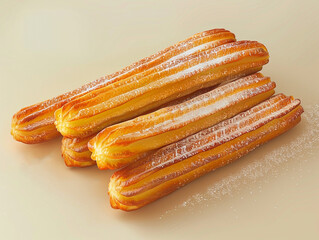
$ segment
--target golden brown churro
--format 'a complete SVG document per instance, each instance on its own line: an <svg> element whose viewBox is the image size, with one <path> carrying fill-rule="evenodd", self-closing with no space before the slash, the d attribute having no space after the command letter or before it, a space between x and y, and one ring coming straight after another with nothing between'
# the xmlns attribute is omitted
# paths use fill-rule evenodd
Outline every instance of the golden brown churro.
<svg viewBox="0 0 319 240"><path fill-rule="evenodd" d="M59 135L59 134L54 125L54 112L69 102L95 90L136 75L145 75L150 72L148 70L153 69L163 63L180 57L185 55L186 56L201 52L226 43L234 42L235 38L234 34L224 29L214 29L196 34L189 38L148 57L141 60L113 74L101 78L85 85L77 89L48 100L39 103L22 109L13 116L12 122L11 133L16 140L19 141L30 144L43 142L51 139Z"/></svg>
<svg viewBox="0 0 319 240"><path fill-rule="evenodd" d="M109 127L103 130L89 142L89 148L92 152L92 159L97 161L97 164L100 169L118 169L134 161L142 153L162 147L182 139L246 110L268 98L274 93L275 83L271 81L269 77L264 77L260 72L237 80L177 105L161 109L152 113L118 124Z"/></svg>
<svg viewBox="0 0 319 240"><path fill-rule="evenodd" d="M55 123L58 130L66 137L85 137L94 134L106 127L132 118L172 100L186 95L196 91L202 88L209 87L230 79L234 79L259 71L268 61L269 56L266 47L258 42L250 41L239 41L226 44L197 53L185 56L185 54L177 57L173 60L162 64L133 77L130 77L89 93L66 104L55 112L56 121Z"/></svg>
<svg viewBox="0 0 319 240"><path fill-rule="evenodd" d="M63 137L61 151L62 149L62 156L64 159L66 166L71 167L86 167L91 166L96 164L96 162L91 159L91 153L89 150L87 145L89 140L93 137L90 136L89 137L83 138L72 138L74 139Z"/></svg>
<svg viewBox="0 0 319 240"><path fill-rule="evenodd" d="M62 155L64 159L65 163L68 167L86 167L91 166L97 163L91 159L91 153L88 148L88 141L97 135L87 137L83 138L69 138L63 137L62 144ZM214 89L216 87L210 87L212 88L207 88L199 90L191 94L175 100L165 104L159 107L159 109L170 106L176 105L189 100L200 95L208 92Z"/></svg>
<svg viewBox="0 0 319 240"><path fill-rule="evenodd" d="M260 145L283 133L296 125L300 120L303 109L300 105L300 101L284 95L280 94L244 112L239 114L214 126L161 149L141 160L134 163L115 173L111 178L109 185L109 194L112 207L128 211L134 210L144 206L174 191L201 176L215 169L223 166L237 159L251 151Z"/></svg>

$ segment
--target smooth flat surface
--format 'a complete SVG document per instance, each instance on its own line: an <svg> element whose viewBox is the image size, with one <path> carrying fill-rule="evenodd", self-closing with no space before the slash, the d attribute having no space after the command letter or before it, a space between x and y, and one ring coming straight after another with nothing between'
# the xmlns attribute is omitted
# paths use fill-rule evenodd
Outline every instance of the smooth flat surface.
<svg viewBox="0 0 319 240"><path fill-rule="evenodd" d="M0 196L0 239L230 239L319 239L319 111L318 76L319 60L318 1L28 1L0 0L0 77L1 81ZM10 124L12 115L23 107L78 87L87 82L117 70L131 63L198 32L216 27L223 27L235 33L238 39L258 40L266 45L270 52L270 62L262 72L277 83L277 91L300 98L305 109L302 123L292 130L234 163L205 176L171 195L136 212L126 213L110 208L107 193L107 186L111 171L99 171L94 167L86 169L68 169L60 156L60 139L43 144L29 146L14 141L10 135Z"/></svg>

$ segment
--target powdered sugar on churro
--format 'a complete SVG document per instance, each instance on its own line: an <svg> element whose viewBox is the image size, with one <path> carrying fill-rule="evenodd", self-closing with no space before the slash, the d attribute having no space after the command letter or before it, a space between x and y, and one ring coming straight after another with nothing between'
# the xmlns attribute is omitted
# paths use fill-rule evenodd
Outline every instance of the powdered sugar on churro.
<svg viewBox="0 0 319 240"><path fill-rule="evenodd" d="M267 177L271 176L273 178L277 176L281 172L279 167L290 160L297 159L301 162L306 163L311 156L318 154L317 147L319 143L319 104L304 106L305 113L302 116L302 124L303 130L298 137L288 143L281 146L268 153L265 153L264 157L253 161L229 175L207 186L206 190L189 196L185 201L164 212L160 217L161 219L171 215L182 209L182 211L196 209L206 207L213 204L217 204L221 200L225 199L227 196L231 196L235 193L243 189L245 185L252 184L256 184L257 181L261 181ZM299 164L300 168L304 164Z"/></svg>

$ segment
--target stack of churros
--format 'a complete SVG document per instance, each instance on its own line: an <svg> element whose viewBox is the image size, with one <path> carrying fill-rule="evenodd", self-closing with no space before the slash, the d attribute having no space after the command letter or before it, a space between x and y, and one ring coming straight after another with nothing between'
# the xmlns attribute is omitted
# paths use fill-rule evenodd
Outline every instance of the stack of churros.
<svg viewBox="0 0 319 240"><path fill-rule="evenodd" d="M269 53L264 45L255 41L236 41L234 34L224 29L214 29L200 33L139 61L115 73L104 77L60 96L22 109L13 116L11 133L16 140L25 143L40 143L62 135L62 155L67 167L85 167L96 165L100 169L119 169L111 178L108 190L112 207L128 211L135 210L164 196L205 174L237 159L264 143L290 129L300 121L303 110L299 101L281 94L274 95L276 84L259 72L269 60Z"/></svg>

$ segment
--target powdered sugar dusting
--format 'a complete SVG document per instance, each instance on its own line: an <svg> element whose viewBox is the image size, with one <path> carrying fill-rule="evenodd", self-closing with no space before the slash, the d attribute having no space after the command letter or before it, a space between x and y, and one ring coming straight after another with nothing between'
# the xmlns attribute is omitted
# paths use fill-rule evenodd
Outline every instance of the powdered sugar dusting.
<svg viewBox="0 0 319 240"><path fill-rule="evenodd" d="M254 78L249 76L215 89L178 105L168 108L168 111L159 110L156 114L151 114L134 119L126 123L126 126L129 122L133 126L137 123L143 122L143 127L139 131L131 132L117 136L116 142L125 141L142 138L150 133L157 134L162 133L160 132L176 129L185 125L188 123L193 122L217 112L218 111L236 103L257 95L264 92L268 91L273 88L273 83L270 82L255 88L254 84L262 81L266 78L258 78L256 74ZM174 115L174 117L168 118L167 115ZM160 117L161 121L157 121ZM243 88L240 92L239 89ZM222 99L221 96L225 96Z"/></svg>
<svg viewBox="0 0 319 240"><path fill-rule="evenodd" d="M186 52L193 53L192 48L199 51L222 44L234 41L234 36L228 31L224 29L214 29L196 34L189 38L171 46L159 52L134 63L127 67L113 74L102 77L75 90L66 93L45 101L22 109L14 115L13 121L18 124L28 123L28 125L32 125L30 128L20 129L29 131L43 126L42 121L42 115L47 114L51 125L53 124L53 114L55 110L61 107L65 104L78 97L93 90L103 87L119 80L133 75L139 71L149 67L155 66L172 58L177 54L177 56ZM211 45L204 44L206 41L210 41ZM199 48L195 47L199 44ZM205 45L202 48L201 45ZM38 120L39 116L41 120Z"/></svg>
<svg viewBox="0 0 319 240"><path fill-rule="evenodd" d="M196 54L193 58L193 60L181 59L183 61L173 61L169 62L169 66L172 63L174 67L169 67L161 72L156 72L144 78L134 81L134 85L126 86L126 89L124 93L111 97L106 93L101 93L100 98L103 94L103 101L100 100L86 108L82 108L79 110L74 112L74 115L69 115L70 120L75 120L83 117L86 118L101 113L125 103L144 94L157 90L158 91L163 87L167 86L176 82L182 81L196 75L216 68L222 66L227 65L240 60L245 56L256 56L264 51L260 46L254 46L255 42L238 42L237 45L240 45L244 49L239 49L231 43L222 45L218 47ZM251 62L251 68L256 66L254 64L260 66L261 62L257 61L255 62ZM203 80L208 80L202 77L201 82L196 83L197 85L204 84ZM230 68L225 68L228 72L227 76L231 76ZM187 68L182 70L182 66L187 66ZM170 75L165 76L164 72Z"/></svg>
<svg viewBox="0 0 319 240"><path fill-rule="evenodd" d="M190 196L183 202L164 212L160 217L160 219L164 218L173 214L180 210L182 211L203 208L213 204L223 199L228 196L232 196L236 192L240 191L245 185L252 184L270 175L272 178L277 176L280 170L280 166L289 161L295 159L304 163L306 163L311 155L315 154L314 149L319 145L319 104L315 104L304 107L305 112L302 117L303 129L299 136L290 142L265 154L263 158L256 159L232 174L208 186L205 191L194 194ZM309 157L304 157L306 152Z"/></svg>

